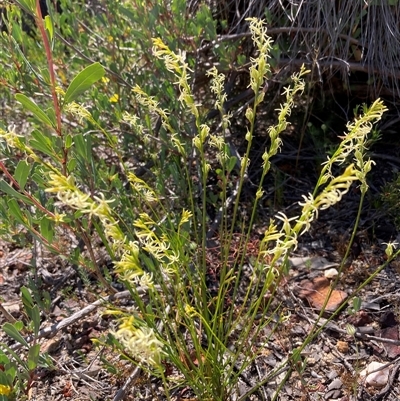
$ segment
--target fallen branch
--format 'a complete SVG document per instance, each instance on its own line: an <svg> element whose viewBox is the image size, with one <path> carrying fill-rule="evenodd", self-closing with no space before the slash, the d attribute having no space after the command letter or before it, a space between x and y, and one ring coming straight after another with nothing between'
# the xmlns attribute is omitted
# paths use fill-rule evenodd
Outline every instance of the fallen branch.
<svg viewBox="0 0 400 401"><path fill-rule="evenodd" d="M58 332L71 325L88 315L99 307L103 304L107 302L111 302L115 300L129 298L131 293L127 290L120 292L116 293L103 298L96 301L82 309L72 315L53 325L40 330L37 336L28 336L25 340L29 343L35 340L43 338L51 338L55 336ZM17 350L23 347L23 344L17 343L10 347L13 350ZM139 287L136 289L138 292L138 294L142 294L147 291L143 288Z"/></svg>

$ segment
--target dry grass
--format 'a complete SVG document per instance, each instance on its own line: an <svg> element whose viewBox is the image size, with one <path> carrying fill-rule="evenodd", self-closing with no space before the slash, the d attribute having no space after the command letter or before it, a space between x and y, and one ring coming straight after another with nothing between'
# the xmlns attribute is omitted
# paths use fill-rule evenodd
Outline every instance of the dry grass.
<svg viewBox="0 0 400 401"><path fill-rule="evenodd" d="M339 0L334 1L316 0L294 0L290 1L280 0L226 0L222 1L204 0L188 0L189 12L195 11L202 2L209 3L216 19L228 21L226 28L221 28L224 35L241 37L248 30L246 18L251 17L266 18L269 26L268 34L273 36L281 51L280 66L289 69L304 63L313 68L312 81L322 83L322 75L327 74L328 78L339 72L346 83L350 73L359 71L367 74L370 96L382 95L383 89L386 94L388 87L393 97L400 94L399 80L400 52L400 0L385 1Z"/></svg>

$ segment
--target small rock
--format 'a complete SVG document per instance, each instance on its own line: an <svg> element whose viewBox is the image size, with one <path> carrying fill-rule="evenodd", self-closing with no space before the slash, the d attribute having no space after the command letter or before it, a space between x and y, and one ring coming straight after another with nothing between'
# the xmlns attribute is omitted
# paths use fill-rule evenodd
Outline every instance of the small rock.
<svg viewBox="0 0 400 401"><path fill-rule="evenodd" d="M336 378L338 375L339 374L335 371L333 370L327 375L328 379L332 380Z"/></svg>
<svg viewBox="0 0 400 401"><path fill-rule="evenodd" d="M335 378L329 385L328 388L329 392L331 390L337 390L341 388L343 384L341 380L339 378Z"/></svg>
<svg viewBox="0 0 400 401"><path fill-rule="evenodd" d="M365 381L367 385L377 388L383 387L387 384L389 377L389 371L390 373L389 367L383 368L386 364L374 361L369 364L364 370L360 372L360 377L365 377ZM376 370L381 368L381 370Z"/></svg>
<svg viewBox="0 0 400 401"><path fill-rule="evenodd" d="M341 393L341 391L339 390L330 390L332 391L328 391L324 396L325 400L339 399L338 398L340 397Z"/></svg>
<svg viewBox="0 0 400 401"><path fill-rule="evenodd" d="M313 370L311 371L311 375L313 378L322 379L323 379L323 376L319 375L318 373Z"/></svg>
<svg viewBox="0 0 400 401"><path fill-rule="evenodd" d="M324 276L329 279L339 276L338 275L339 273L337 269L333 268L331 268L326 270L325 269Z"/></svg>

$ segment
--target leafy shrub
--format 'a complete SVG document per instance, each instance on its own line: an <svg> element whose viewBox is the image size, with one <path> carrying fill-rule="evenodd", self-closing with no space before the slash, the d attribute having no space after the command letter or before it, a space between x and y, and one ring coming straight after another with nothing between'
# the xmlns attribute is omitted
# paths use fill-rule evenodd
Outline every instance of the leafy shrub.
<svg viewBox="0 0 400 401"><path fill-rule="evenodd" d="M351 124L341 143L324 164L313 194L304 197L299 215L290 219L281 212L270 223L251 262L252 269L244 286L246 254L258 203L263 193L263 181L270 168L270 159L280 150L280 135L286 128L295 99L304 89L303 77L307 72L304 68L292 76L292 87L285 88L277 123L269 128L270 145L263 153L262 173L248 221L243 222L239 212L240 196L246 181L257 111L264 98L264 84L269 72L270 39L262 22L254 19L249 21L253 41L259 54L250 61L250 86L254 93L254 103L245 111L247 148L243 156L233 153L224 133L232 117L224 111L224 75L213 68L208 71L216 109L221 113L221 133L204 123L204 111L193 91L191 80L193 58L185 59L182 43L187 32L201 34L200 21L207 21L211 33L215 28L205 7L188 26L177 16L184 11L182 1L172 2L171 8L161 11L158 1L137 3L137 8L116 2L112 5L131 25L112 26L100 39L96 37L99 62L86 55L92 45L89 36L82 39L72 36L73 40L83 40L81 54L72 71L63 63L55 70L57 52L50 49L53 36L48 24L46 35L42 20L38 22L43 41L41 54L35 54L32 43L22 52L26 38L2 37L9 42L8 52L19 49L13 61L14 67L5 72L4 82L15 91L22 86L25 93L16 93L15 98L29 116L30 129L23 123L0 128L3 178L0 187L4 196L0 199L1 235L11 241L18 232L28 233L55 255L61 256L96 278L106 293L116 292L113 280L119 280L130 292L136 308L128 314L110 307L108 312L118 316L118 326L103 341L115 347L121 355L163 380L168 399L170 386L190 386L200 400L225 400L237 393L240 374L258 357L257 341L268 325L271 335L288 317L277 302L275 294L288 270L288 257L320 211L338 203L357 180L364 195L367 190L366 176L373 163L365 156L365 145L373 123L380 119L386 108L377 100ZM212 221L207 213L209 173L217 168L220 181L217 215ZM130 59L115 40L123 30L138 27L148 23L148 30L137 30L129 43L136 66L129 66ZM111 275L97 263L96 247L100 241L115 266ZM3 395L16 391L15 375L0 375ZM139 174L129 158L132 150L135 158L152 162L145 167L146 174ZM286 367L280 365L240 400L251 394ZM66 231L85 247L64 246ZM293 354L288 375L301 362L299 348ZM119 124L132 133L131 142L121 137ZM2 362L11 364L11 358L24 367L25 362L3 353ZM178 377L168 377L168 364L180 372ZM36 311L31 317L37 330L37 306L32 302L29 306ZM97 15L99 32L109 23ZM37 343L32 348L37 363ZM23 67L16 70L17 60L22 61ZM90 64L82 69L83 59ZM341 170L335 176L333 166ZM213 275L215 287L209 286Z"/></svg>

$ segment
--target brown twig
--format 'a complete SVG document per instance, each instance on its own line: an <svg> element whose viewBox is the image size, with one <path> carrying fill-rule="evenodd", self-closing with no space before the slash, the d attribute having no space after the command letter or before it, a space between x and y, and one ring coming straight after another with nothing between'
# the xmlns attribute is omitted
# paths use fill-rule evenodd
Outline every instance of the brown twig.
<svg viewBox="0 0 400 401"><path fill-rule="evenodd" d="M127 290L102 298L96 301L75 313L71 316L66 318L59 322L43 329L39 331L38 336L29 336L24 339L29 343L42 338L51 338L55 336L58 332L71 325L75 323L95 310L100 306L107 302L111 302L115 300L129 298L131 293ZM23 347L23 344L18 343L9 347L15 351ZM147 291L139 286L136 290L139 294L143 294Z"/></svg>

